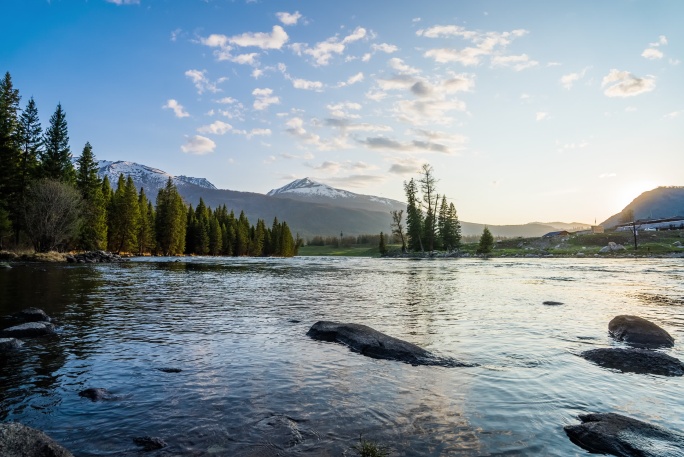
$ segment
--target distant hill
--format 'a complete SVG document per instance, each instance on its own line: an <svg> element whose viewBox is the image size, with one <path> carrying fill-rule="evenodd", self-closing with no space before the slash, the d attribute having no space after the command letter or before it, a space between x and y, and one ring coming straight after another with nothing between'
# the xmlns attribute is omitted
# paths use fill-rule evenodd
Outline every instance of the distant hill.
<svg viewBox="0 0 684 457"><path fill-rule="evenodd" d="M673 186L671 187L660 187L643 193L636 198L620 212L610 217L600 224L607 228L616 226L620 223L621 215L626 211L633 210L636 219L657 219L684 216L684 186Z"/></svg>
<svg viewBox="0 0 684 457"><path fill-rule="evenodd" d="M359 194L336 188L305 178L293 181L287 185L264 194L218 189L206 179L172 175L159 169L131 162L119 161L100 161L98 173L101 178L107 176L114 188L120 174L131 177L138 188L143 187L150 200L154 202L158 191L170 177L186 202L196 207L201 197L207 205L213 208L223 205L237 213L243 211L251 222L262 219L269 225L275 217L287 222L293 233L298 233L303 237L339 235L377 234L382 231L386 233L390 231L391 210L406 210L406 204L399 201L375 196ZM533 223L520 225L487 225L493 235L499 237L537 237L549 232L587 224L569 223ZM481 235L485 224L461 221L463 236Z"/></svg>

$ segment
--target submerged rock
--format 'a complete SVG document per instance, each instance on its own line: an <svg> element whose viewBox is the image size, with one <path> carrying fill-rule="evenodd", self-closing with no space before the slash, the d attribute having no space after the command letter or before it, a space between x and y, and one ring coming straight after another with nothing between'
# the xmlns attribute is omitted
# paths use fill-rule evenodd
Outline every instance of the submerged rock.
<svg viewBox="0 0 684 457"><path fill-rule="evenodd" d="M21 342L18 340L14 338L0 338L0 351L4 352L12 350L17 349L21 346Z"/></svg>
<svg viewBox="0 0 684 457"><path fill-rule="evenodd" d="M113 399L114 397L107 389L101 388L89 388L79 392L79 396L89 399L94 402Z"/></svg>
<svg viewBox="0 0 684 457"><path fill-rule="evenodd" d="M312 338L317 340L342 343L346 345L352 350L366 356L378 359L396 360L414 365L424 365L452 367L472 366L452 359L439 357L414 344L387 335L365 325L350 323L339 323L327 321L319 321L313 325L306 334Z"/></svg>
<svg viewBox="0 0 684 457"><path fill-rule="evenodd" d="M32 307L21 310L13 315L13 316L26 322L50 322L51 318L41 309Z"/></svg>
<svg viewBox="0 0 684 457"><path fill-rule="evenodd" d="M0 336L21 338L22 337L32 337L48 335L55 333L55 328L53 324L46 322L29 322L8 328L0 332Z"/></svg>
<svg viewBox="0 0 684 457"><path fill-rule="evenodd" d="M610 321L608 326L609 332L616 340L621 341L638 346L665 347L670 347L674 346L674 338L666 331L657 325L645 319L636 316L628 315L618 315Z"/></svg>
<svg viewBox="0 0 684 457"><path fill-rule="evenodd" d="M0 425L0 452L3 457L73 457L73 455L54 441L44 433L40 431L18 423L4 423Z"/></svg>
<svg viewBox="0 0 684 457"><path fill-rule="evenodd" d="M142 447L144 451L151 451L161 449L167 446L166 442L160 438L147 436L143 436L141 437L137 437L132 440L137 445Z"/></svg>
<svg viewBox="0 0 684 457"><path fill-rule="evenodd" d="M170 367L161 367L163 368L158 368L158 370L167 373L178 373L182 372L182 369L178 368Z"/></svg>
<svg viewBox="0 0 684 457"><path fill-rule="evenodd" d="M684 364L678 359L662 353L643 349L601 348L582 352L582 357L603 367L621 370L621 371L642 374L652 374L666 376L684 376Z"/></svg>
<svg viewBox="0 0 684 457"><path fill-rule="evenodd" d="M573 443L593 453L600 453L609 454L621 457L684 457L684 434L614 413L599 413L595 414L580 415L581 424L564 427L565 432Z"/></svg>
<svg viewBox="0 0 684 457"><path fill-rule="evenodd" d="M543 305L550 306L557 306L562 305L565 303L554 301L545 301L544 300Z"/></svg>

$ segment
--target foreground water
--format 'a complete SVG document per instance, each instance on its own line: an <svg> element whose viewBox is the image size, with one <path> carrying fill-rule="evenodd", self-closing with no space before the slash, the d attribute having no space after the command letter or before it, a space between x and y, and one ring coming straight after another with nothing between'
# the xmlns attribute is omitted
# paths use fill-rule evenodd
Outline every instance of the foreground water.
<svg viewBox="0 0 684 457"><path fill-rule="evenodd" d="M619 412L673 429L684 430L684 379L622 373L597 367L576 355L594 347L620 346L607 335L607 322L617 314L636 314L666 327L678 342L667 353L684 360L684 263L680 260L579 259L399 260L341 258L231 259L193 258L175 262L165 259L143 259L123 264L87 265L20 265L0 271L0 314L5 315L29 306L41 307L59 321L58 337L27 340L20 352L0 360L0 421L17 421L41 429L79 456L138 455L132 437L147 435L162 437L170 446L145 455L184 456L352 455L359 437L386 444L399 456L588 455L569 441L561 427L577 422L577 414L589 412ZM362 323L444 355L480 366L467 368L415 367L403 363L366 358L340 345L311 340L304 334L317 319ZM117 397L112 401L93 403L77 395L87 387L105 387ZM563 306L543 306L545 300L564 302ZM159 368L180 368L180 373L165 373Z"/></svg>

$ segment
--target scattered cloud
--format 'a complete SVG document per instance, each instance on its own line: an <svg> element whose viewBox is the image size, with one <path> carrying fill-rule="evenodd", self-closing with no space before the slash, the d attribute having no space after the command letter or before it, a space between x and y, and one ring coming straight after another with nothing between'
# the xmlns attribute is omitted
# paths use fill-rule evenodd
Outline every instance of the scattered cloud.
<svg viewBox="0 0 684 457"><path fill-rule="evenodd" d="M289 37L285 31L281 26L275 25L272 29L271 33L265 33L261 32L253 33L248 32L228 38L228 43L241 47L257 47L264 50L281 49L285 43L289 40Z"/></svg>
<svg viewBox="0 0 684 457"><path fill-rule="evenodd" d="M298 21L302 16L299 11L295 11L295 13L279 12L275 14L281 22L285 25L296 25Z"/></svg>
<svg viewBox="0 0 684 457"><path fill-rule="evenodd" d="M415 174L419 172L424 161L421 161L414 158L407 158L403 159L395 159L391 165L388 171L391 173L401 175L411 175Z"/></svg>
<svg viewBox="0 0 684 457"><path fill-rule="evenodd" d="M391 45L386 43L382 43L380 44L373 44L371 45L371 49L376 52L383 52L389 54L391 54L398 51L398 47L394 45Z"/></svg>
<svg viewBox="0 0 684 457"><path fill-rule="evenodd" d="M323 87L323 83L319 81L310 81L302 79L292 79L293 87L297 89L321 91Z"/></svg>
<svg viewBox="0 0 684 457"><path fill-rule="evenodd" d="M166 104L161 108L166 109L171 109L174 113L177 118L189 117L189 114L184 108L181 104L174 99L169 99Z"/></svg>
<svg viewBox="0 0 684 457"><path fill-rule="evenodd" d="M674 111L669 113L664 116L664 118L669 119L673 119L678 117L684 114L684 110L680 110L678 111Z"/></svg>
<svg viewBox="0 0 684 457"><path fill-rule="evenodd" d="M380 149L407 152L414 152L418 151L427 152L433 152L450 153L449 149L446 145L427 141L414 140L406 142L402 142L387 138L388 137L367 137L365 140L356 140L370 149Z"/></svg>
<svg viewBox="0 0 684 457"><path fill-rule="evenodd" d="M205 155L214 152L215 146L216 148L216 143L210 139L199 135L194 135L196 136L189 137L184 145L181 146L181 151L188 154L199 155Z"/></svg>
<svg viewBox="0 0 684 457"><path fill-rule="evenodd" d="M419 74L421 71L418 69L405 64L403 60L399 58L393 58L388 61L389 66L400 74L411 75Z"/></svg>
<svg viewBox="0 0 684 457"><path fill-rule="evenodd" d="M270 105L275 104L279 104L280 100L278 96L274 96L272 89L268 88L258 88L253 90L252 94L255 98L253 105L254 110L263 110L267 109Z"/></svg>
<svg viewBox="0 0 684 457"><path fill-rule="evenodd" d="M629 97L652 91L655 87L655 77L649 76L643 78L639 78L626 71L620 71L616 69L612 69L602 80L602 87L605 87L604 94L609 97Z"/></svg>
<svg viewBox="0 0 684 457"><path fill-rule="evenodd" d="M223 135L233 129L232 125L218 120L211 124L203 126L197 129L198 133L219 135Z"/></svg>
<svg viewBox="0 0 684 457"><path fill-rule="evenodd" d="M340 41L337 36L331 37L324 41L316 43L312 48L303 43L295 43L289 47L298 55L306 54L313 58L316 66L324 66L328 65L335 54L342 55L346 48L346 45L362 39L367 35L367 30L361 27L357 27L351 34L346 36Z"/></svg>
<svg viewBox="0 0 684 457"><path fill-rule="evenodd" d="M521 55L497 56L492 57L491 61L493 67L507 67L512 68L516 71L519 71L539 65L537 61L531 60L527 54L523 54Z"/></svg>
<svg viewBox="0 0 684 457"><path fill-rule="evenodd" d="M583 78L586 74L590 67L586 67L580 72L571 73L564 75L560 78L560 82L564 88L569 90L573 87L574 83L578 81Z"/></svg>
<svg viewBox="0 0 684 457"><path fill-rule="evenodd" d="M351 34L345 37L342 41L343 44L346 44L360 40L366 37L367 32L365 28L361 27L357 27Z"/></svg>
<svg viewBox="0 0 684 457"><path fill-rule="evenodd" d="M657 49L653 48L647 48L642 52L641 56L647 59L651 60L655 60L662 59L664 55L663 52Z"/></svg>
<svg viewBox="0 0 684 457"><path fill-rule="evenodd" d="M105 0L109 3L110 3L114 4L118 6L125 5L136 5L140 4L140 0Z"/></svg>
<svg viewBox="0 0 684 457"><path fill-rule="evenodd" d="M206 70L200 70L192 69L185 72L185 76L191 79L197 90L200 95L206 91L214 93L221 92L217 85L225 82L229 78L223 77L213 82L208 79L206 75Z"/></svg>
<svg viewBox="0 0 684 457"><path fill-rule="evenodd" d="M535 117L536 121L540 121L547 120L549 117L549 113L545 112L537 112Z"/></svg>
<svg viewBox="0 0 684 457"><path fill-rule="evenodd" d="M356 74L347 79L346 84L347 85L352 85L356 83L362 82L364 79L364 73L360 72Z"/></svg>

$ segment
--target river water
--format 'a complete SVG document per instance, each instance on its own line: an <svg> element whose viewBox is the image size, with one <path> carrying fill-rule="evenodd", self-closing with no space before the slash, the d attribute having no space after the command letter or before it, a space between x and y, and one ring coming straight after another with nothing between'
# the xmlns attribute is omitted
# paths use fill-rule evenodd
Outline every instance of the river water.
<svg viewBox="0 0 684 457"><path fill-rule="evenodd" d="M492 259L452 259L430 260L298 257L290 259L236 259L232 258L138 259L122 264L82 265L22 265L0 270L0 315L6 315L32 305L43 308L58 321L58 336L25 340L22 350L0 358L0 421L16 421L41 429L78 456L143 455L131 439L143 435L161 437L169 446L145 456L259 456L292 455L352 456L360 437L388 446L395 456L589 455L567 439L562 426L577 423L576 415L589 412L617 412L677 430L684 430L684 379L622 373L595 366L577 354L595 347L620 347L607 334L607 323L618 314L636 314L662 325L677 340L675 348L663 351L684 360L684 262L680 259ZM370 359L337 344L311 340L305 333L318 319L361 323L425 348L479 366L466 368L416 367L399 362ZM107 388L115 398L93 403L77 394L88 387ZM564 303L559 306L544 306L546 299ZM181 372L167 373L159 368L178 368Z"/></svg>

